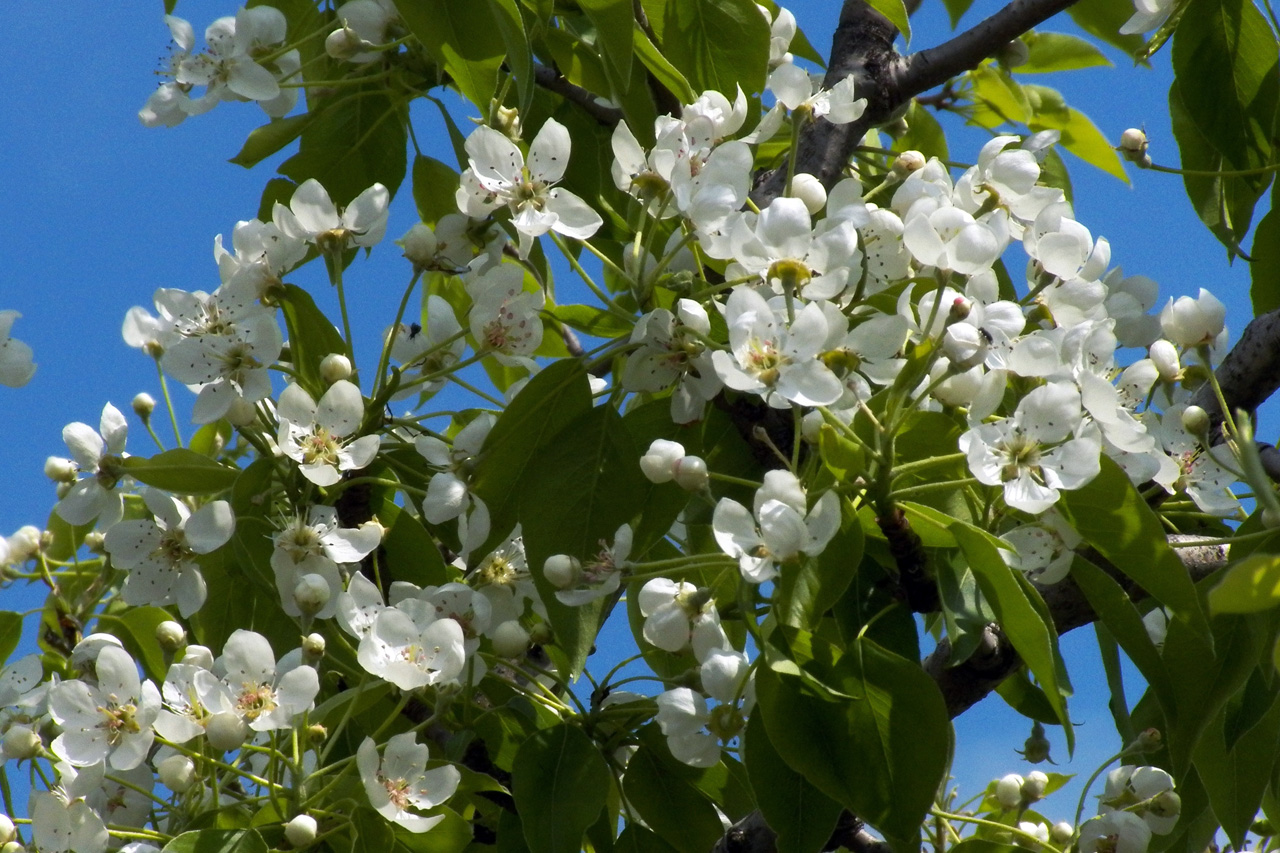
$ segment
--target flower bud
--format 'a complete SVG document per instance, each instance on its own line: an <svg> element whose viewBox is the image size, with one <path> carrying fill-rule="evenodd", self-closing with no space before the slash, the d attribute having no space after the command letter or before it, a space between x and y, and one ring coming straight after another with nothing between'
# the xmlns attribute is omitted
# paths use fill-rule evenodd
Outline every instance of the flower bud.
<svg viewBox="0 0 1280 853"><path fill-rule="evenodd" d="M224 752L240 747L245 741L248 731L248 727L240 717L232 712L220 712L211 717L206 727L206 733L209 744L217 750Z"/></svg>
<svg viewBox="0 0 1280 853"><path fill-rule="evenodd" d="M494 127L514 142L519 142L521 138L521 122L518 109L513 107L506 107L499 106L493 111L494 117Z"/></svg>
<svg viewBox="0 0 1280 853"><path fill-rule="evenodd" d="M697 456L686 456L676 463L674 475L675 482L682 488L691 492L701 491L706 487L709 481L709 473L705 460Z"/></svg>
<svg viewBox="0 0 1280 853"><path fill-rule="evenodd" d="M492 639L494 652L503 658L515 658L525 653L530 646L531 636L516 620L509 620L501 623L493 630Z"/></svg>
<svg viewBox="0 0 1280 853"><path fill-rule="evenodd" d="M1007 774L996 783L994 797L1001 807L1008 811L1018 808L1022 802L1022 787L1025 781L1023 777L1017 774Z"/></svg>
<svg viewBox="0 0 1280 853"><path fill-rule="evenodd" d="M892 166L892 173L900 179L904 178L908 175L925 167L927 160L921 152L914 150L909 150L898 155Z"/></svg>
<svg viewBox="0 0 1280 853"><path fill-rule="evenodd" d="M367 46L363 39L344 21L343 26L335 30L326 37L325 44L325 51L327 55L334 59L341 61L349 60Z"/></svg>
<svg viewBox="0 0 1280 853"><path fill-rule="evenodd" d="M69 493L73 484L66 482L61 482L56 485L55 492L56 497L60 500L64 499Z"/></svg>
<svg viewBox="0 0 1280 853"><path fill-rule="evenodd" d="M16 828L12 820L6 815L0 813L0 844L7 844L16 838Z"/></svg>
<svg viewBox="0 0 1280 853"><path fill-rule="evenodd" d="M640 466L646 478L656 484L671 482L675 476L676 466L685 455L685 450L680 443L662 439L657 439L652 442L648 450L640 459Z"/></svg>
<svg viewBox="0 0 1280 853"><path fill-rule="evenodd" d="M548 623L544 622L540 622L533 626L530 632L531 641L537 646L553 645L555 641L554 633Z"/></svg>
<svg viewBox="0 0 1280 853"><path fill-rule="evenodd" d="M326 641L324 637L317 633L311 633L304 638L301 645L304 663L313 666L323 658L326 650Z"/></svg>
<svg viewBox="0 0 1280 853"><path fill-rule="evenodd" d="M1022 39L1013 39L997 52L997 58L1000 64L1007 68L1013 68L1025 65L1029 58L1029 47Z"/></svg>
<svg viewBox="0 0 1280 853"><path fill-rule="evenodd" d="M39 734L30 727L21 725L13 725L5 732L2 743L3 752L7 760L21 760L34 758L42 753L43 745Z"/></svg>
<svg viewBox="0 0 1280 853"><path fill-rule="evenodd" d="M323 744L328 739L328 733L327 729L324 725L317 723L309 725L306 731L308 740L311 745L316 746Z"/></svg>
<svg viewBox="0 0 1280 853"><path fill-rule="evenodd" d="M1151 160L1147 152L1149 143L1144 131L1137 128L1129 128L1123 132L1118 150L1123 157L1141 168L1148 168L1151 164Z"/></svg>
<svg viewBox="0 0 1280 853"><path fill-rule="evenodd" d="M26 848L16 840L14 840L1 845L0 846L0 853L27 853Z"/></svg>
<svg viewBox="0 0 1280 853"><path fill-rule="evenodd" d="M184 651L182 663L198 667L204 669L212 669L214 664L214 657L211 651L208 647L197 644L189 644Z"/></svg>
<svg viewBox="0 0 1280 853"><path fill-rule="evenodd" d="M293 848L302 848L310 845L315 841L317 834L317 821L308 814L300 814L288 822L284 828L284 837Z"/></svg>
<svg viewBox="0 0 1280 853"><path fill-rule="evenodd" d="M89 531L85 536L82 545L92 553L99 555L105 555L105 534L100 531Z"/></svg>
<svg viewBox="0 0 1280 853"><path fill-rule="evenodd" d="M242 427L251 424L256 418L256 409L252 404L237 396L232 401L224 417L232 426Z"/></svg>
<svg viewBox="0 0 1280 853"><path fill-rule="evenodd" d="M1053 843L1060 847L1064 846L1071 840L1074 835L1074 826L1070 823L1066 821L1059 821L1050 828L1050 838Z"/></svg>
<svg viewBox="0 0 1280 853"><path fill-rule="evenodd" d="M826 204L827 196L825 188L817 177L808 173L796 173L793 178L790 195L801 200L810 214L815 215L819 213Z"/></svg>
<svg viewBox="0 0 1280 853"><path fill-rule="evenodd" d="M157 765L157 772L161 782L168 788L178 794L184 793L192 787L196 781L195 765L190 757L178 754L167 757Z"/></svg>
<svg viewBox="0 0 1280 853"><path fill-rule="evenodd" d="M433 230L424 223L418 222L411 227L396 244L402 247L404 257L417 267L428 267L435 263L438 251L438 239Z"/></svg>
<svg viewBox="0 0 1280 853"><path fill-rule="evenodd" d="M550 557L544 562L543 572L548 581L558 589L566 589L574 584L578 579L581 569L581 564L576 558L563 554L558 554Z"/></svg>
<svg viewBox="0 0 1280 853"><path fill-rule="evenodd" d="M61 457L51 456L46 459L44 466L44 475L56 483L75 483L78 467L74 461Z"/></svg>
<svg viewBox="0 0 1280 853"><path fill-rule="evenodd" d="M1177 348L1169 340L1159 339L1152 343L1149 349L1149 355L1158 372L1161 379L1167 382L1176 382L1182 372Z"/></svg>
<svg viewBox="0 0 1280 853"><path fill-rule="evenodd" d="M294 602L302 613L308 616L313 616L321 611L329 603L331 596L331 590L328 583L323 576L315 573L309 573L302 576L298 581L294 589Z"/></svg>
<svg viewBox="0 0 1280 853"><path fill-rule="evenodd" d="M8 562L12 564L19 564L35 558L39 554L43 544L44 534L41 530L31 525L25 525L6 540L9 552Z"/></svg>
<svg viewBox="0 0 1280 853"><path fill-rule="evenodd" d="M185 644L187 639L185 629L178 623L167 619L156 626L155 637L162 650L170 654L174 653Z"/></svg>
<svg viewBox="0 0 1280 853"><path fill-rule="evenodd" d="M1181 807L1180 797L1174 790L1165 790L1155 797L1150 806L1150 813L1158 817L1175 817L1180 813Z"/></svg>
<svg viewBox="0 0 1280 853"><path fill-rule="evenodd" d="M1020 753L1027 762L1036 764L1049 759L1051 744L1045 734L1045 730L1042 724L1034 722L1030 736L1024 742L1023 749Z"/></svg>
<svg viewBox="0 0 1280 853"><path fill-rule="evenodd" d="M1159 749L1162 744L1162 733L1157 729L1152 727L1146 729L1137 736L1130 748L1145 751L1153 751Z"/></svg>
<svg viewBox="0 0 1280 853"><path fill-rule="evenodd" d="M1026 777L1021 789L1022 802L1028 804L1035 802L1043 798L1049 781L1047 775L1040 771L1032 771Z"/></svg>
<svg viewBox="0 0 1280 853"><path fill-rule="evenodd" d="M1210 421L1208 414L1202 407L1195 405L1189 405L1182 411L1181 418L1182 426L1189 434L1199 439L1207 444Z"/></svg>
<svg viewBox="0 0 1280 853"><path fill-rule="evenodd" d="M345 354L337 353L330 353L321 361L320 372L323 379L330 384L347 379L352 375L353 369L350 359Z"/></svg>
<svg viewBox="0 0 1280 853"><path fill-rule="evenodd" d="M148 421L157 404L156 400L149 394L145 392L141 392L134 397L131 404L133 410L138 417L145 423Z"/></svg>

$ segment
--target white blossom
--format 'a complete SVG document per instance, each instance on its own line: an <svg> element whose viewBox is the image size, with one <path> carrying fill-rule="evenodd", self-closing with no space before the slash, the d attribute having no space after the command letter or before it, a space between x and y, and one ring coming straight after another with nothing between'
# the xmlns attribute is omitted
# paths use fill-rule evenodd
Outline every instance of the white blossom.
<svg viewBox="0 0 1280 853"><path fill-rule="evenodd" d="M21 341L11 337L10 333L14 321L21 316L16 310L0 310L0 385L16 388L25 385L34 375L37 366L32 362L33 352L30 346Z"/></svg>
<svg viewBox="0 0 1280 853"><path fill-rule="evenodd" d="M364 401L357 386L345 379L333 383L317 403L299 383L292 383L281 393L277 409L279 421L279 446L284 455L299 462L302 475L318 486L332 486L341 480L341 472L361 469L369 465L377 455L380 439L376 435L348 438L360 428L365 412Z"/></svg>
<svg viewBox="0 0 1280 853"><path fill-rule="evenodd" d="M406 732L389 737L383 757L379 758L376 744L372 738L365 738L357 752L357 764L366 793L373 808L385 818L415 833L425 832L444 819L443 815L427 816L416 814L414 810L429 810L449 799L457 789L461 778L459 771L450 764L426 770L429 753L428 745L417 743L414 733Z"/></svg>

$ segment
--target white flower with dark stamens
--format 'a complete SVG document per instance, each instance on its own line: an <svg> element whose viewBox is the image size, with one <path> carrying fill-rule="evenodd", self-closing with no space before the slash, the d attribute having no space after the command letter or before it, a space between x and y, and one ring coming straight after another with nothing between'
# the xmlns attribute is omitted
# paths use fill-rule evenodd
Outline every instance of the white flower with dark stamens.
<svg viewBox="0 0 1280 853"><path fill-rule="evenodd" d="M561 603L570 606L580 606L613 594L619 587L623 573L630 564L628 560L632 546L633 532L629 524L624 524L616 531L612 548L601 540L600 550L595 557L584 562L571 587L557 590L556 597Z"/></svg>
<svg viewBox="0 0 1280 853"><path fill-rule="evenodd" d="M417 743L413 732L405 732L391 737L387 743L384 755L379 759L377 746L372 738L366 738L357 751L357 765L368 797L373 808L385 818L415 833L425 832L444 819L443 815L427 816L416 814L414 810L429 810L448 800L455 792L461 779L459 771L451 765L425 770L430 751L427 745Z"/></svg>
<svg viewBox="0 0 1280 853"><path fill-rule="evenodd" d="M774 470L767 473L762 487L756 491L753 513L732 499L722 497L713 513L713 534L724 553L738 560L743 577L754 584L773 579L778 573L780 564L802 553L811 556L818 556L838 531L841 521L839 498L834 491L824 492L812 509L808 509L807 499L799 480L791 472Z"/></svg>
<svg viewBox="0 0 1280 853"><path fill-rule="evenodd" d="M79 799L69 802L55 792L34 792L31 796L31 814L33 838L41 853L104 853L108 848L110 837L102 818L85 802Z"/></svg>
<svg viewBox="0 0 1280 853"><path fill-rule="evenodd" d="M709 318L704 307L693 300L679 299L673 312L663 308L655 309L641 317L632 332L631 343L642 345L628 358L621 382L628 390L657 393L672 387L671 405L672 419L679 423L687 423L701 417L706 403L724 387L715 371L711 353L704 342L711 330Z"/></svg>
<svg viewBox="0 0 1280 853"><path fill-rule="evenodd" d="M381 526L371 522L356 528L339 527L335 508L325 506L312 506L305 517L300 515L287 519L282 530L273 536L274 547L271 562L284 609L291 616L302 616L294 597L294 592L301 578L308 575L318 575L326 581L330 590L329 602L312 616L328 618L336 612L343 586L338 565L358 563L379 546L382 535Z"/></svg>
<svg viewBox="0 0 1280 853"><path fill-rule="evenodd" d="M511 210L513 224L519 234L520 256L527 259L535 238L552 231L574 239L586 239L598 230L603 220L586 202L571 192L555 187L564 174L570 154L570 138L567 128L550 118L530 144L528 162L517 146L502 133L488 126L477 127L465 143L470 165L462 174L456 200L461 211L474 218L484 218L497 208L505 206Z"/></svg>
<svg viewBox="0 0 1280 853"><path fill-rule="evenodd" d="M780 65L770 73L767 83L769 89L776 97L779 104L794 112L799 111L813 118L824 118L832 124L846 124L859 118L865 110L867 103L865 98L856 98L854 76L850 74L829 89L815 88L813 79L808 72L793 64L785 63Z"/></svg>
<svg viewBox="0 0 1280 853"><path fill-rule="evenodd" d="M109 403L104 406L98 432L80 421L64 427L63 437L80 472L88 474L73 485L70 490L55 507L55 511L67 522L74 525L85 525L97 518L100 527L107 528L121 519L123 511L122 498L115 488L124 474L123 462L127 433L127 422L118 409Z"/></svg>
<svg viewBox="0 0 1280 853"><path fill-rule="evenodd" d="M296 239L314 243L322 252L334 248L338 250L354 247L370 248L380 242L385 234L388 215L389 191L379 182L365 190L340 211L323 186L316 179L309 179L297 187L287 208L277 201L273 210L273 221L282 233Z"/></svg>
<svg viewBox="0 0 1280 853"><path fill-rule="evenodd" d="M477 563L468 575L468 581L489 601L491 610L491 623L495 625L520 618L524 613L527 603L531 603L535 611L540 612L544 610L528 567L519 525L502 545Z"/></svg>
<svg viewBox="0 0 1280 853"><path fill-rule="evenodd" d="M302 665L287 669L283 660L278 668L274 653L267 639L260 634L239 628L228 638L214 671L221 672L223 679L234 695L236 713L252 730L261 732L290 727L295 716L310 708L319 690L318 674L312 666Z"/></svg>
<svg viewBox="0 0 1280 853"><path fill-rule="evenodd" d="M229 503L221 500L208 503L193 513L182 502L155 489L146 489L144 499L155 520L126 520L113 525L107 532L104 545L115 566L130 571L121 593L125 602L137 606L145 605L164 606L176 603L184 618L194 613L204 604L207 591L196 557L213 552L230 540L235 528L235 515Z"/></svg>
<svg viewBox="0 0 1280 853"><path fill-rule="evenodd" d="M418 606L406 601L402 607L387 607L376 613L367 633L359 643L358 660L365 670L406 690L449 681L461 674L466 664L465 639L460 623L450 618L438 618L434 606Z"/></svg>
<svg viewBox="0 0 1280 853"><path fill-rule="evenodd" d="M212 718L217 714L234 713L236 698L230 687L205 667L188 661L170 665L161 691L164 707L159 713L154 724L156 731L162 738L175 743L184 743L204 733Z"/></svg>
<svg viewBox="0 0 1280 853"><path fill-rule="evenodd" d="M300 463L301 474L316 485L331 486L342 480L341 471L357 470L368 466L376 456L380 441L375 434L352 439L348 438L359 429L365 413L364 401L357 386L344 379L332 384L317 404L306 390L297 383L290 384L281 394L277 408L279 423L279 445L282 453Z"/></svg>
<svg viewBox="0 0 1280 853"><path fill-rule="evenodd" d="M838 217L825 219L814 229L805 203L797 198L777 198L758 215L739 218L731 234L734 260L725 272L728 278L757 275L777 292L803 295L807 299L835 299L849 285L851 268L860 268L861 262L856 231L852 223Z"/></svg>
<svg viewBox="0 0 1280 853"><path fill-rule="evenodd" d="M433 395L445 386L447 379L441 374L460 361L467 345L461 334L462 328L450 304L440 296L432 294L427 297L425 328L416 324L400 324L394 331L395 336L391 344L391 358L400 363L409 374L401 382L415 376L439 375L435 379L421 384L411 385L397 392L396 400L416 393L425 396Z"/></svg>
<svg viewBox="0 0 1280 853"><path fill-rule="evenodd" d="M203 53L184 56L176 65L175 80L180 86L205 85L205 95L185 106L189 115L200 114L210 109L220 101L242 99L269 103L279 97L281 90L274 72L255 61L260 49L283 42L287 34L287 22L283 13L273 7L261 6L250 9L242 7L234 17L219 18L205 30L205 39L209 49ZM189 40L183 32L182 43ZM179 33L174 29L175 39Z"/></svg>
<svg viewBox="0 0 1280 853"><path fill-rule="evenodd" d="M489 536L489 516L487 507L481 499L471 494L468 481L484 443L496 420L495 415L484 413L475 418L455 435L451 446L435 436L419 435L414 442L417 451L433 466L441 470L431 476L422 506L424 519L433 524L440 524L455 518L459 518L459 535L467 552L479 546Z"/></svg>
<svg viewBox="0 0 1280 853"><path fill-rule="evenodd" d="M153 724L161 708L161 693L151 681L141 682L134 659L120 647L108 645L102 648L96 659L97 685L91 685L81 680L63 681L51 688L49 696L50 715L64 730L52 743L53 752L73 765L86 766L107 759L113 768L127 770L137 766L143 761L154 739Z"/></svg>
<svg viewBox="0 0 1280 853"><path fill-rule="evenodd" d="M701 659L702 653L719 644L723 636L714 599L708 594L700 594L697 587L689 583L673 581L665 578L655 578L645 583L639 593L638 603L645 620L642 632L645 639L656 647L672 652L679 652L693 645L695 656Z"/></svg>
<svg viewBox="0 0 1280 853"><path fill-rule="evenodd" d="M223 287L230 294L235 294L240 298L262 299L272 289L281 285L281 276L306 258L307 246L304 240L284 234L275 223L255 220L237 222L232 234L232 252L223 248L222 235L216 236L214 253Z"/></svg>
<svg viewBox="0 0 1280 853"><path fill-rule="evenodd" d="M184 331L187 336L167 349L160 360L165 372L184 384L200 387L192 418L197 423L208 423L223 417L238 398L252 404L271 395L271 382L267 369L279 358L284 338L273 314L257 313L221 322L217 329Z"/></svg>
<svg viewBox="0 0 1280 853"><path fill-rule="evenodd" d="M465 285L474 302L469 314L470 330L479 351L491 353L502 363L512 366L526 366L532 363L530 358L543 339L543 325L539 314L545 303L545 296L541 290L531 292L524 290L524 270L513 264L500 264L468 279Z"/></svg>
<svg viewBox="0 0 1280 853"><path fill-rule="evenodd" d="M1066 577L1075 556L1075 549L1082 541L1081 536L1069 526L1059 513L1050 508L1033 524L1020 526L999 537L1011 545L1013 549L1001 549L1000 555L1010 566L1026 573L1029 579L1041 584L1054 584Z"/></svg>

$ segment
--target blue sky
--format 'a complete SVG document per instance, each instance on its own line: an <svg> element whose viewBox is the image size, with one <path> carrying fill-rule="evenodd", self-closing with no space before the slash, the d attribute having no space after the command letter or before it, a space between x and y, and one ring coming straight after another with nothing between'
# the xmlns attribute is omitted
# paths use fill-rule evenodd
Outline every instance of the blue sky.
<svg viewBox="0 0 1280 853"><path fill-rule="evenodd" d="M135 115L154 86L169 40L160 2L104 4L74 0L50 12L12 15L6 20L8 50L0 52L0 74L8 83L6 116L0 124L0 181L7 189L8 225L0 246L0 308L22 312L13 334L34 347L39 369L31 384L20 390L0 389L0 536L28 523L40 524L54 500L53 487L41 474L45 456L66 454L59 434L64 424L79 420L96 426L105 400L128 412L129 400L140 390L159 396L154 365L122 342L119 325L131 305L151 306L151 294L159 287L212 290L218 283L212 254L213 238L256 214L261 188L281 158L277 157L250 171L226 162L266 116L253 104L225 104L174 129L145 129ZM1194 217L1177 177L1130 170L1132 187L1068 157L1076 190L1076 217L1112 243L1113 263L1158 280L1166 297L1210 288L1229 305L1228 323L1235 336L1249 319L1248 272L1243 263L1228 267L1223 250ZM1070 103L1090 114L1108 138L1116 141L1127 126L1145 126L1156 162L1177 165L1165 101L1170 78L1167 50L1146 70L1111 51L1115 66L1034 80L1061 89ZM1029 771L1011 751L1026 735L1028 725L993 698L957 722L957 772L967 790L1009 770ZM403 261L389 243L354 265L347 277L358 340L370 351L390 318L408 274ZM1072 709L1090 758L1117 751L1097 667L1072 672L1079 696ZM826 52L839 4L809 0L792 7L814 45ZM948 31L941 2L927 0L916 21L915 47L935 45ZM213 18L235 13L232 4L181 0L176 13L190 19L199 37ZM949 124L952 157L972 160L985 136ZM434 139L442 159L449 159L438 117L424 110L414 114L419 140ZM389 237L401 235L416 218L407 192L393 204ZM1089 659L1093 633L1085 629L1063 640L1069 655ZM128 449L146 455L156 450L134 419ZM295 277L319 295L329 290L318 266ZM6 607L35 606L36 597L7 591ZM1273 415L1262 420L1260 437L1274 440L1278 422ZM978 1L965 25L1002 4ZM1059 799L1053 817L1068 818L1068 802ZM1066 769L1088 774L1093 767L1083 759ZM1071 30L1065 18L1042 29ZM188 406L188 392L176 386L175 395ZM1054 755L1066 759L1059 739Z"/></svg>

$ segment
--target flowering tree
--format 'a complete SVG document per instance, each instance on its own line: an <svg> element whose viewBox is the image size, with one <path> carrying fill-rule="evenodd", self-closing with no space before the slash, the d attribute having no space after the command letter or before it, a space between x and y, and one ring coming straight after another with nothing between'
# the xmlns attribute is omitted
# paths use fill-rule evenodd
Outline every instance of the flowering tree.
<svg viewBox="0 0 1280 853"><path fill-rule="evenodd" d="M215 241L219 283L210 292L158 289L152 306L128 310L123 337L194 393L192 438L162 438L149 395L131 407L160 450L140 453L118 408L63 430L69 456L45 463L60 496L47 520L0 540L6 582L45 583L36 654L15 656L24 616L2 613L3 853L317 850L911 850L1203 850L1220 827L1238 850L1252 833L1271 844L1280 724L1276 599L1277 451L1253 440L1252 412L1279 384L1280 263L1274 210L1261 218L1252 247L1256 320L1228 352L1223 305L1207 292L1161 304L1153 281L1110 268L1110 245L1075 219L1060 146L1103 169L1156 168L1137 129L1111 149L1084 115L1020 73L1096 64L1091 41L1035 28L1065 9L1092 36L1149 58L1172 38L1174 116L1189 200L1231 253L1238 254L1273 170L1278 56L1274 20L1244 0L1135 0L1134 10L1099 0L1018 0L945 42L906 56L893 47L917 2L846 0L823 77L803 66L820 60L785 8L742 0L591 1L569 6L508 0L353 0L338 6L288 0L213 21L200 48L189 22L167 17L174 44L166 79L140 110L145 125L175 125L228 101L256 101L270 117L234 159L247 167L297 142L252 218ZM1070 662L1059 653L1058 634L1096 621L1122 751L1097 771L1098 814L1039 806L1067 777L1038 771L1000 778L965 804L947 789L952 719L994 690L1030 721L1025 758L1048 760L1045 726L1060 726L1072 745ZM353 338L343 272L384 243L388 209L406 180L422 222L400 238L406 281L378 342ZM415 152L409 105L453 88L481 118L468 135L441 105L456 164ZM35 370L9 310L0 313L0 383L21 387ZM992 139L956 167L932 106L992 130ZM610 619L629 625L635 652L595 649ZM340 316L325 316L303 283L322 277L336 290ZM1141 699L1126 696L1121 655L1143 675ZM957 22L970 3L947 0Z"/></svg>

